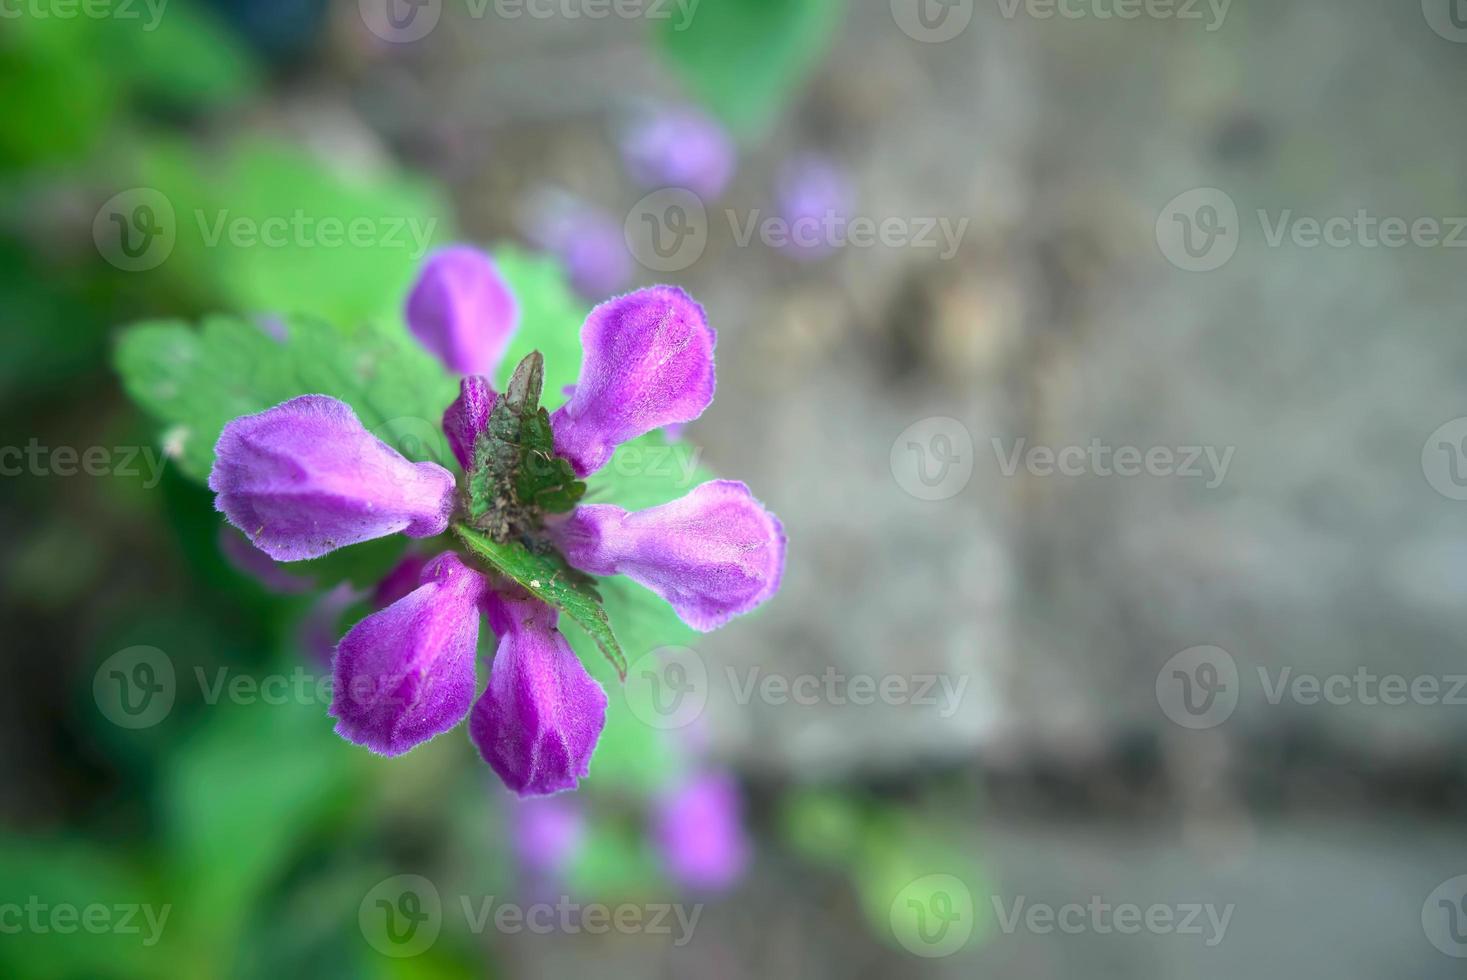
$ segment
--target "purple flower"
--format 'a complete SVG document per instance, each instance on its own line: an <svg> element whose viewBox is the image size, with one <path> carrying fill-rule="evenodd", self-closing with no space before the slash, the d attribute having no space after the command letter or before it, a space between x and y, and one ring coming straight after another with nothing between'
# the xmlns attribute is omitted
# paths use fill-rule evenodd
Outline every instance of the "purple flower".
<svg viewBox="0 0 1467 980"><path fill-rule="evenodd" d="M366 429L346 404L324 395L303 395L257 414L237 418L225 426L217 443L208 487L216 493L216 508L261 551L280 562L316 558L344 546L400 532L412 537L431 537L445 531L454 505L455 477L434 463L411 463Z"/></svg>
<svg viewBox="0 0 1467 980"><path fill-rule="evenodd" d="M552 529L564 556L575 567L595 575L623 574L652 590L670 604L684 622L705 633L762 604L779 589L786 542L781 523L758 502L742 482L716 480L701 485L680 499L633 513L613 505L583 505Z"/></svg>
<svg viewBox="0 0 1467 980"><path fill-rule="evenodd" d="M715 386L713 356L715 336L701 307L679 288L656 285L604 303L592 311L582 327L583 360L578 380L569 401L551 417L557 453L569 459L581 477L601 469L619 444L668 424L691 421L701 415L713 398Z"/></svg>
<svg viewBox="0 0 1467 980"><path fill-rule="evenodd" d="M551 879L560 877L581 846L585 831L585 817L579 805L571 797L528 797L513 803L510 818L511 836L516 857L522 867L536 878Z"/></svg>
<svg viewBox="0 0 1467 980"><path fill-rule="evenodd" d="M491 627L501 639L492 665L489 685L470 716L470 734L487 762L510 788L521 795L544 795L575 787L578 779L588 774L591 756L605 721L607 698L556 627L559 611L527 595L523 598L491 597L485 605Z"/></svg>
<svg viewBox="0 0 1467 980"><path fill-rule="evenodd" d="M490 257L475 248L459 245L437 251L428 258L407 302L406 319L410 332L431 352L440 358L451 373L466 375L493 373L518 325L519 311L515 298Z"/></svg>
<svg viewBox="0 0 1467 980"><path fill-rule="evenodd" d="M622 133L620 147L625 166L633 180L647 190L681 186L703 199L715 199L722 195L733 176L737 163L736 149L728 133L712 118L692 107L677 107L646 113L634 120Z"/></svg>
<svg viewBox="0 0 1467 980"><path fill-rule="evenodd" d="M625 289L635 274L634 260L627 246L622 222L607 211L562 191L548 189L532 195L526 207L523 222L526 237L537 247L557 257L566 270L570 284L577 293L588 300L598 300Z"/></svg>
<svg viewBox="0 0 1467 980"><path fill-rule="evenodd" d="M785 248L787 255L800 260L813 260L822 258L834 251L849 219L854 195L849 178L833 160L820 155L807 153L791 157L780 168L776 178L775 196L778 210L789 226L789 240Z"/></svg>
<svg viewBox="0 0 1467 980"><path fill-rule="evenodd" d="M383 755L398 755L468 719L470 738L507 787L525 797L571 789L586 775L604 723L607 699L558 630L559 612L487 565L449 550L434 557L411 553L379 585L373 597L379 609L352 627L336 647L332 709L339 735ZM210 484L219 510L261 550L280 561L313 558L342 546L399 532L419 538L440 535L453 520L474 521L473 479L463 483L437 464L411 462L366 431L348 406L324 395L307 395L229 423L219 438ZM504 546L525 540L546 552L559 547L567 564L591 576L624 573L663 596L689 625L708 631L764 602L778 589L786 546L781 526L739 482L713 481L668 504L632 513L608 504L584 505L567 513L549 513L511 487L515 518L472 524ZM713 396L713 334L700 307L679 289L655 286L608 302L591 311L582 330L584 357L579 381L568 403L551 417L543 445L555 448L557 467L584 476L604 465L618 443L701 414ZM445 413L444 427L458 460L479 479L500 471L506 459L476 451L496 404L514 408L479 375L462 378L460 396ZM475 661L481 614L498 640L487 686L476 702ZM511 453L534 443L497 443ZM423 277L444 275L435 259Z"/></svg>
<svg viewBox="0 0 1467 980"><path fill-rule="evenodd" d="M331 712L338 720L337 733L386 756L398 755L435 736L458 726L470 708L475 689L475 657L479 627L478 604L488 589L488 581L451 552L436 557L424 570L420 586L396 603L361 620L340 640L333 666L334 695Z"/></svg>
<svg viewBox="0 0 1467 980"><path fill-rule="evenodd" d="M685 888L702 891L720 891L732 886L742 875L750 858L751 846L743 825L742 801L737 784L730 775L723 773L705 773L694 776L658 802L652 817L652 834L667 873Z"/></svg>

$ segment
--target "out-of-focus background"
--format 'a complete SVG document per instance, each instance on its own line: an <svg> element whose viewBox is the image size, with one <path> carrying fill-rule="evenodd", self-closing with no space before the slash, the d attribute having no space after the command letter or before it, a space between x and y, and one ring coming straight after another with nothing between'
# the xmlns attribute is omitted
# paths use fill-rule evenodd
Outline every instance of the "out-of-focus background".
<svg viewBox="0 0 1467 980"><path fill-rule="evenodd" d="M1307 2L1233 0L0 0L0 559L5 649L0 711L0 976L32 978L632 976L1450 977L1467 956L1467 665L1462 645L1467 579L1467 127L1467 10L1459 0ZM627 643L640 703L598 667L614 712L584 788L541 804L517 804L458 732L386 761L332 735L326 658L342 626L363 615L362 593L259 562L226 533L198 476L213 435L170 415L182 354L129 342L128 325L229 315L271 332L292 316L401 334L401 305L425 253L462 240L493 250L527 310L521 337L574 378L575 325L595 301L655 281L688 288L718 331L718 399L678 442L648 442L676 481L685 462L746 482L783 521L791 542L783 591L763 610L697 642L634 629ZM254 363L210 350L222 404ZM433 441L432 421L409 418L392 435Z"/></svg>

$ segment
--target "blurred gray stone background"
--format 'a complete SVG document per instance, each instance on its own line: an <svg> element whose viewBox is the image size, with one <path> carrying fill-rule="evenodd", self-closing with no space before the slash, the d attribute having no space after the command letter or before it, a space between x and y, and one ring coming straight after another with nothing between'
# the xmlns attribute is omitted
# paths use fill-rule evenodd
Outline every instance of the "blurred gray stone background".
<svg viewBox="0 0 1467 980"><path fill-rule="evenodd" d="M719 335L719 400L690 431L716 470L744 479L782 516L792 540L784 592L762 616L706 642L713 744L756 781L909 782L930 771L969 771L993 790L969 823L1003 895L1060 902L1099 893L1138 901L1235 901L1229 941L1197 951L1179 937L995 935L954 959L920 963L872 944L839 889L766 860L742 899L712 911L707 930L750 975L983 975L1432 977L1460 974L1423 936L1421 901L1442 880L1467 871L1460 826L1466 705L1270 702L1258 674L1446 676L1467 671L1461 640L1467 587L1467 504L1435 490L1422 466L1432 432L1467 413L1467 249L1270 244L1278 216L1467 217L1467 48L1434 32L1419 3L1234 1L1216 31L1203 20L1097 18L1109 0L1073 4L1085 17L1042 19L1003 0L977 0L969 27L946 43L921 43L901 31L886 0L854 2L827 59L770 137L748 148L728 197L713 206L708 249L692 267L671 277L705 303ZM526 20L495 31L452 32L363 74L356 90L301 96L353 104L370 138L451 181L468 231L485 240L514 235L515 202L547 180L624 214L641 195L620 175L608 127L633 93L678 95L678 82L644 57L638 23ZM848 248L815 265L733 239L721 210L769 209L774 168L804 148L832 153L851 170L861 216L970 220L957 255L945 262L932 249ZM958 706L738 703L727 673L823 674L935 674L967 682ZM1207 447L1230 456L1224 479L1006 474L1000 456L1025 446ZM894 471L893 445L909 426L935 416L958 419L971 438L971 481L948 500L915 499ZM1157 241L1173 199L1197 188L1218 188L1237 206L1236 255L1212 272L1179 269ZM1238 671L1231 716L1195 731L1169 720L1157 680L1176 653L1205 644L1227 650ZM1079 795L1058 803L1044 778ZM701 970L673 957L668 974Z"/></svg>

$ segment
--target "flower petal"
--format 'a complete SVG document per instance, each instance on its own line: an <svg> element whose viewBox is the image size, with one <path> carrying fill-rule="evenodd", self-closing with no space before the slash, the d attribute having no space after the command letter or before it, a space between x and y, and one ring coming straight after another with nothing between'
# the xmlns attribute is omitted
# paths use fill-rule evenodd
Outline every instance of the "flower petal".
<svg viewBox="0 0 1467 980"><path fill-rule="evenodd" d="M406 316L409 331L453 373L493 375L519 322L519 310L514 296L490 256L470 246L460 245L439 250L428 258L407 301Z"/></svg>
<svg viewBox="0 0 1467 980"><path fill-rule="evenodd" d="M617 445L661 426L691 421L701 415L713 398L715 383L713 352L716 334L708 325L703 309L681 288L656 285L604 303L592 310L582 328L583 359L578 382L569 401L551 417L557 453L568 458L582 477L605 465Z"/></svg>
<svg viewBox="0 0 1467 980"><path fill-rule="evenodd" d="M656 804L652 820L652 834L669 875L686 888L711 891L727 889L741 877L749 859L751 846L743 824L741 796L736 782L727 773L698 774Z"/></svg>
<svg viewBox="0 0 1467 980"><path fill-rule="evenodd" d="M261 551L280 562L315 558L344 546L400 532L416 538L437 535L446 529L454 502L455 481L451 473L436 464L410 462L364 428L349 406L326 395L304 395L255 415L241 416L226 425L218 441L209 486L216 494L216 508Z"/></svg>
<svg viewBox="0 0 1467 980"><path fill-rule="evenodd" d="M466 473L471 468L474 445L479 435L486 427L497 396L489 380L482 375L471 375L462 378L460 395L445 411L442 424L452 450Z"/></svg>
<svg viewBox="0 0 1467 980"><path fill-rule="evenodd" d="M534 598L510 598L494 595L484 603L499 641L488 686L470 714L470 734L483 756L508 787L521 796L545 795L576 787L578 779L588 775L590 760L604 725L607 697L599 685L592 679L556 627L558 611Z"/></svg>
<svg viewBox="0 0 1467 980"><path fill-rule="evenodd" d="M613 505L582 505L552 530L564 556L573 566L593 575L624 574L668 600L682 621L705 633L761 604L777 591L783 571L786 541L781 523L758 502L744 484L734 481L711 481L667 504L631 513Z"/></svg>
<svg viewBox="0 0 1467 980"><path fill-rule="evenodd" d="M392 605L363 619L346 634L337 648L333 671L334 693L331 714L338 719L337 734L382 755L396 756L456 726L470 710L475 688L475 657L479 626L478 602L487 588L487 581L450 552L436 558L424 569L422 585Z"/></svg>

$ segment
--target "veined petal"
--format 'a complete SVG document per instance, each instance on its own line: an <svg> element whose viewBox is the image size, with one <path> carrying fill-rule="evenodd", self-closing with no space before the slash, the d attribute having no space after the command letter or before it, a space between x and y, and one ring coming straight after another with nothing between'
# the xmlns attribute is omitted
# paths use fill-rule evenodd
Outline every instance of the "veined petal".
<svg viewBox="0 0 1467 980"><path fill-rule="evenodd" d="M400 532L416 538L436 535L445 531L454 505L455 477L436 463L412 463L365 429L349 406L329 396L306 394L254 415L243 416L227 423L218 441L209 486L216 494L216 508L261 551L280 562L315 558L344 546Z"/></svg>
<svg viewBox="0 0 1467 980"><path fill-rule="evenodd" d="M410 332L453 373L493 376L518 325L520 308L493 260L484 252L464 244L441 249L428 258L407 301L406 318Z"/></svg>
<svg viewBox="0 0 1467 980"><path fill-rule="evenodd" d="M423 571L423 584L388 607L363 619L345 635L338 646L333 668L334 692L331 714L338 719L337 734L382 755L396 756L456 726L470 710L475 690L475 657L479 626L478 602L487 588L487 581L450 552L436 557Z"/></svg>
<svg viewBox="0 0 1467 980"><path fill-rule="evenodd" d="M486 427L497 396L489 380L482 375L471 375L462 378L460 395L445 411L442 424L452 450L466 473L471 468L474 445L479 435Z"/></svg>
<svg viewBox="0 0 1467 980"><path fill-rule="evenodd" d="M522 796L544 795L575 788L579 779L588 774L591 757L605 723L606 695L585 669L556 627L558 611L536 599L491 595L485 602L491 626L500 639L488 686L470 714L470 735L489 764L511 790Z"/></svg>
<svg viewBox="0 0 1467 980"><path fill-rule="evenodd" d="M583 505L551 529L564 556L573 566L593 575L625 574L668 601L682 620L697 630L708 632L763 603L777 591L783 571L786 541L781 523L758 502L744 484L734 481L711 481L667 504L631 513L613 505Z"/></svg>
<svg viewBox="0 0 1467 980"><path fill-rule="evenodd" d="M715 381L713 353L716 335L707 322L703 309L682 289L656 285L604 303L592 310L581 330L583 357L578 381L569 401L552 416L556 451L569 459L582 478L604 465L618 444L665 425L691 421L701 415L713 398Z"/></svg>

